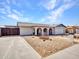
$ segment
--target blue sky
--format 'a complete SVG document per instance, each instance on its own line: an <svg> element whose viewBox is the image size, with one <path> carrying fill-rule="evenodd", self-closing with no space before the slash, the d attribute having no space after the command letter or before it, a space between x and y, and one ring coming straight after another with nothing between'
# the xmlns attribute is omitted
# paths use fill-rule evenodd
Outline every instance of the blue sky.
<svg viewBox="0 0 79 59"><path fill-rule="evenodd" d="M16 25L18 21L19 22L28 22L36 23L51 24L59 24L61 23L65 25L79 25L79 0L0 0L0 25Z"/></svg>

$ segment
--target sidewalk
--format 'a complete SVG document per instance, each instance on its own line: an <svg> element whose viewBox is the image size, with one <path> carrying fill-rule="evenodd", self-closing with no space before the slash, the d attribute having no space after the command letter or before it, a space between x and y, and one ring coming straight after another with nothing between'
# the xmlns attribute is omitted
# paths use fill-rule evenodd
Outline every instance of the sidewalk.
<svg viewBox="0 0 79 59"><path fill-rule="evenodd" d="M75 44L74 46L68 48L56 53L45 58L43 59L79 59L79 44Z"/></svg>

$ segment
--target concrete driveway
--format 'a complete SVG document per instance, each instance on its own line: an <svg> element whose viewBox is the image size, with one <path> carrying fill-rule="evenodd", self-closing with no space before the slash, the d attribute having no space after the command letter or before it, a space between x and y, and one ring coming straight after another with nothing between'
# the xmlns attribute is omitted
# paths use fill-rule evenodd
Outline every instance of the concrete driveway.
<svg viewBox="0 0 79 59"><path fill-rule="evenodd" d="M41 59L41 57L29 44L21 37L2 37L4 38L0 38L0 59Z"/></svg>

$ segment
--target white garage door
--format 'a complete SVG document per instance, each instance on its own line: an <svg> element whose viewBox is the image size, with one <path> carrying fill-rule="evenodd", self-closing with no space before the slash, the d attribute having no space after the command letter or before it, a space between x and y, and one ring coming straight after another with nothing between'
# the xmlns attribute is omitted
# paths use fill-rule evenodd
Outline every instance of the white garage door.
<svg viewBox="0 0 79 59"><path fill-rule="evenodd" d="M56 27L55 30L55 34L65 34L65 28L63 27Z"/></svg>
<svg viewBox="0 0 79 59"><path fill-rule="evenodd" d="M20 35L32 35L34 31L33 32L33 28L27 28L21 27L20 30Z"/></svg>

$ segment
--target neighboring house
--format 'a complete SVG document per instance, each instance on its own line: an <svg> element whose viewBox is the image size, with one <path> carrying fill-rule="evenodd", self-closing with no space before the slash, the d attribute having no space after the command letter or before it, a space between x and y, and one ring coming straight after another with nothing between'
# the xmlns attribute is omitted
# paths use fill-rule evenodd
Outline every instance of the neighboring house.
<svg viewBox="0 0 79 59"><path fill-rule="evenodd" d="M66 29L66 33L72 34L76 33L76 27L74 26L67 26Z"/></svg>
<svg viewBox="0 0 79 59"><path fill-rule="evenodd" d="M1 33L0 31L1 36L6 36L15 35L19 35L20 31L19 33L19 27L15 26L2 26L4 27L0 27L0 29Z"/></svg>
<svg viewBox="0 0 79 59"><path fill-rule="evenodd" d="M2 36L1 33L1 29L5 27L6 26L1 26L0 24L0 36Z"/></svg>

